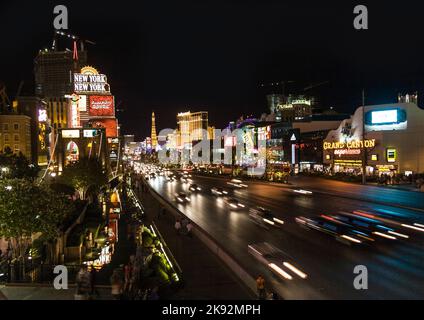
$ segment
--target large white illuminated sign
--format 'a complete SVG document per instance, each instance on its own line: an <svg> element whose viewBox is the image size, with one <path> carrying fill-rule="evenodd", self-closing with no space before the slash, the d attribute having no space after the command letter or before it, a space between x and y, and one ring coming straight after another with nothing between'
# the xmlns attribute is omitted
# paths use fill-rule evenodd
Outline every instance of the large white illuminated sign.
<svg viewBox="0 0 424 320"><path fill-rule="evenodd" d="M398 121L398 113L396 109L392 110L374 111L371 114L371 120L372 124L378 124L393 123L397 123Z"/></svg>
<svg viewBox="0 0 424 320"><path fill-rule="evenodd" d="M47 111L44 109L39 109L38 120L40 122L46 122L48 118Z"/></svg>

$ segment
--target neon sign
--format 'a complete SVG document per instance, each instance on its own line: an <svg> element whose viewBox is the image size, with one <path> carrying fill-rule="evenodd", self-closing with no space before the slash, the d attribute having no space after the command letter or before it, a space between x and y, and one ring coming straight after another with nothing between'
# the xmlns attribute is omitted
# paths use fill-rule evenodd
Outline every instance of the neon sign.
<svg viewBox="0 0 424 320"><path fill-rule="evenodd" d="M107 82L107 77L103 74L99 74L95 68L89 67L85 67L81 69L81 73L74 73L73 82L74 80L74 91L77 93L105 93L110 92L110 88Z"/></svg>
<svg viewBox="0 0 424 320"><path fill-rule="evenodd" d="M324 150L343 149L347 148L348 149L369 148L371 148L375 147L375 139L371 139L369 140L357 140L346 142L324 142L323 145Z"/></svg>
<svg viewBox="0 0 424 320"><path fill-rule="evenodd" d="M335 155L340 155L338 156L345 155L357 155L361 154L361 149L336 149L334 152Z"/></svg>

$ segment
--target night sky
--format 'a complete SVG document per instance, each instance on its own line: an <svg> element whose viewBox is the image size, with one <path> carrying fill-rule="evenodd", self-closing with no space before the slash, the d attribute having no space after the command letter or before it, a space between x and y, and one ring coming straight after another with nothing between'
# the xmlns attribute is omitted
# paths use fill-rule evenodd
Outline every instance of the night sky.
<svg viewBox="0 0 424 320"><path fill-rule="evenodd" d="M0 5L0 27L2 38L0 57L0 80L6 83L10 97L14 98L20 80L25 80L24 93L33 93L33 60L38 50L51 45L53 30L53 7L62 3L68 7L70 32L96 42L95 46L88 45L89 64L106 74L116 101L124 111L118 115L125 134L133 133L141 139L150 133L150 111L155 110L158 128L176 127L176 112L208 110L211 124L221 128L241 115L259 115L267 110L265 93L281 89L259 84L293 80L286 88L300 94L307 85L329 81L307 93L316 95L324 108L332 107L341 112L352 112L361 102L361 89L365 88L367 104L394 102L398 92L420 90L424 82L424 54L423 21L424 6L420 2L404 1L393 3L382 1L248 1L121 1L3 1ZM358 4L366 4L369 10L369 30L358 31L353 28L353 7Z"/></svg>

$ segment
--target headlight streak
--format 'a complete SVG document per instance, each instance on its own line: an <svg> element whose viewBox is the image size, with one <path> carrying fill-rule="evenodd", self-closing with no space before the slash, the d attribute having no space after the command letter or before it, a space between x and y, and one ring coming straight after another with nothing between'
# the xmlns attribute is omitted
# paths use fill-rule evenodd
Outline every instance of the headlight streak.
<svg viewBox="0 0 424 320"><path fill-rule="evenodd" d="M409 238L409 236L407 235L392 231L388 231L388 233L404 238Z"/></svg>
<svg viewBox="0 0 424 320"><path fill-rule="evenodd" d="M273 263L268 264L269 267L286 279L291 280L293 279L291 275L286 272L275 264Z"/></svg>
<svg viewBox="0 0 424 320"><path fill-rule="evenodd" d="M372 233L382 237L393 240L396 240L397 238L380 232L374 232Z"/></svg>
<svg viewBox="0 0 424 320"><path fill-rule="evenodd" d="M401 224L401 226L412 229L418 231L424 232L424 229L422 228L417 227L412 225L405 224Z"/></svg>
<svg viewBox="0 0 424 320"><path fill-rule="evenodd" d="M307 275L289 263L288 262L284 262L283 265L285 266L293 272L303 279L306 279L307 277Z"/></svg>
<svg viewBox="0 0 424 320"><path fill-rule="evenodd" d="M353 242L356 243L361 243L361 241L352 237L346 235L342 235L341 237L348 240Z"/></svg>
<svg viewBox="0 0 424 320"><path fill-rule="evenodd" d="M276 222L280 224L284 224L284 221L281 220L277 218L273 218L274 222Z"/></svg>
<svg viewBox="0 0 424 320"><path fill-rule="evenodd" d="M271 225L275 225L275 223L274 222L269 220L265 218L263 218L263 221Z"/></svg>

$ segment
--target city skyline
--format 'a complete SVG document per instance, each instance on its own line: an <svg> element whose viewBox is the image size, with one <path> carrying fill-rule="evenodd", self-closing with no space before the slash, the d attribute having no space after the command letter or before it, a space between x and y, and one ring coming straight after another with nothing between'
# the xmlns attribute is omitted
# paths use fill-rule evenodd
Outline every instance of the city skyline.
<svg viewBox="0 0 424 320"><path fill-rule="evenodd" d="M211 122L220 127L244 114L259 115L267 110L265 93L272 91L281 91L280 87L272 89L271 83L296 81L291 84L298 92L315 83L329 82L307 93L318 96L324 107L351 114L361 103L361 91L365 88L367 105L394 102L398 93L411 93L421 89L424 75L420 63L421 42L416 41L419 20L414 18L420 11L420 4L409 4L401 7L369 5L371 29L361 32L352 28L352 6L345 4L326 6L312 3L306 6L269 2L262 4L253 2L243 5L236 1L228 3L219 2L198 4L188 1L183 9L169 2L162 11L159 5L142 3L136 9L131 2L100 6L79 2L66 3L69 9L70 32L94 41L97 45L87 45L89 65L100 66L108 74L117 98L117 103L124 111L117 116L123 121L123 133L135 133L139 140L149 135L149 128L140 128L139 123L147 123L152 110L156 111L158 119L157 128L172 128L175 114L185 110L209 110ZM31 4L20 10L21 18L28 22L23 26L19 25L6 33L5 42L11 42L17 38L30 38L30 41L17 41L15 52L5 51L0 64L9 95L13 97L21 80L25 81L23 94L30 95L33 91L33 60L40 49L50 46L53 35L52 20L53 3ZM2 12L1 26L5 29L11 17L8 13L16 9L16 4L7 4ZM112 23L109 18L112 11L121 23ZM398 20L396 26L390 23L393 16ZM162 19L153 19L155 13ZM71 42L64 45L72 49Z"/></svg>

